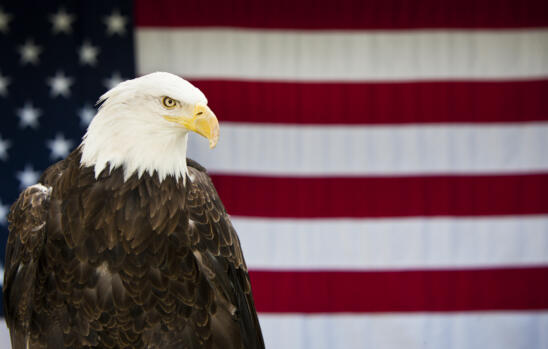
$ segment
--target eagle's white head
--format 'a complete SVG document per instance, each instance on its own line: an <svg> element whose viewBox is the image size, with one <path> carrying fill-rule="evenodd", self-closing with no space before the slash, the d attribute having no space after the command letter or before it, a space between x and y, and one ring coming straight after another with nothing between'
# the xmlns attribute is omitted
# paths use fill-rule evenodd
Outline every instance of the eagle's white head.
<svg viewBox="0 0 548 349"><path fill-rule="evenodd" d="M140 177L145 171L152 175L156 171L161 181L169 175L184 179L187 173L186 158L188 132L193 131L209 139L211 149L216 145L219 135L219 125L216 117L207 105L207 99L200 90L187 81L173 74L162 72L156 72L121 83L101 96L98 103L102 103L97 113L91 122L83 139L81 165L94 167L96 178L109 164L111 169L123 167L125 180L135 173Z"/></svg>

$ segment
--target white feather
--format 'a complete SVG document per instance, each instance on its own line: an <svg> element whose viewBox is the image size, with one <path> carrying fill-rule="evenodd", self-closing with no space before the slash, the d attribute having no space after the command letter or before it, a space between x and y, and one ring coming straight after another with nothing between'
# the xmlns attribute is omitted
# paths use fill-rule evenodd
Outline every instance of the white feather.
<svg viewBox="0 0 548 349"><path fill-rule="evenodd" d="M111 169L123 167L125 181L136 172L139 177L146 172L153 176L156 171L161 181L170 175L184 180L187 174L186 159L188 130L178 124L166 120L163 116L189 115L197 103L207 104L207 100L201 91L185 80L173 74L158 72L123 82L103 95L98 101L103 104L89 126L86 134L83 139L81 165L94 167L96 178L109 164ZM176 108L167 110L160 102L165 95L180 102Z"/></svg>

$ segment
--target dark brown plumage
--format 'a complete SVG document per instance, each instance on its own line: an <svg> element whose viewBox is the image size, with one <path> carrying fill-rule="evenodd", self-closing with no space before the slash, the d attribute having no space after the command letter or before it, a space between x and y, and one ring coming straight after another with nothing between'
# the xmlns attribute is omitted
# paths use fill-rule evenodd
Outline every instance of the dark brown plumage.
<svg viewBox="0 0 548 349"><path fill-rule="evenodd" d="M7 246L4 282L4 306L14 348L265 348L254 305L247 271L237 235L209 177L201 166L189 159L186 183L169 175L162 181L146 172L139 179L135 173L125 182L122 168L104 169L96 179L92 167L80 167L81 150L77 149L69 157L46 170L39 181L43 186L28 187L13 205L9 215L10 233Z"/></svg>

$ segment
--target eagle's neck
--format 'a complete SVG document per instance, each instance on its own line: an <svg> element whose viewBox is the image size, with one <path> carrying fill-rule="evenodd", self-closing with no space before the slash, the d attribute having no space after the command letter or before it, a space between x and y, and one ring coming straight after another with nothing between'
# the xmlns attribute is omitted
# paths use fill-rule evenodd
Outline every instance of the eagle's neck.
<svg viewBox="0 0 548 349"><path fill-rule="evenodd" d="M186 156L188 133L172 127L163 127L156 125L152 125L145 119L140 119L137 115L119 116L113 117L104 112L100 111L92 121L84 138L81 148L82 153L81 165L94 167L96 179L105 168L123 168L125 181L135 173L140 177L146 172L152 176L156 171L161 182L169 175L184 182L187 174Z"/></svg>

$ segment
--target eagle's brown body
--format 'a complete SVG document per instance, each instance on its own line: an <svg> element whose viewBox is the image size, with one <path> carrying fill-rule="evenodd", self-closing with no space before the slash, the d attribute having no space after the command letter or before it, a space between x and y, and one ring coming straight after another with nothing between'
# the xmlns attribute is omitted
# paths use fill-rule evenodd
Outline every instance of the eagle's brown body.
<svg viewBox="0 0 548 349"><path fill-rule="evenodd" d="M222 204L205 170L192 161L187 162L189 174L185 183L170 176L160 182L156 174L144 173L139 179L135 173L125 182L122 168L103 170L96 180L92 167L80 167L81 149L77 149L66 159L50 167L39 180L42 185L26 188L12 208L9 216L10 232L7 248L4 284L4 301L6 317L14 348L264 348L263 341L253 302L248 275L238 239Z"/></svg>

